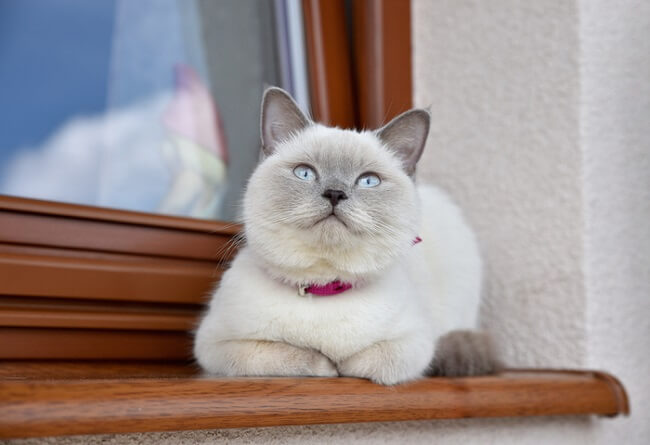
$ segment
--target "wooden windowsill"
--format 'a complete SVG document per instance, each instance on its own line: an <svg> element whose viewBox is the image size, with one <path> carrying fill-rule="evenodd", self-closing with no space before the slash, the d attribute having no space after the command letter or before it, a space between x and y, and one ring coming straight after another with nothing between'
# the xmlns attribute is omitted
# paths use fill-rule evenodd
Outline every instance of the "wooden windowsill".
<svg viewBox="0 0 650 445"><path fill-rule="evenodd" d="M80 434L115 433L334 423L488 417L585 414L612 416L630 413L624 387L610 374L592 371L511 370L495 376L468 378L428 378L395 387L384 387L361 379L343 378L211 378L201 376L189 365L145 363L57 362L0 362L0 438L32 437Z"/></svg>

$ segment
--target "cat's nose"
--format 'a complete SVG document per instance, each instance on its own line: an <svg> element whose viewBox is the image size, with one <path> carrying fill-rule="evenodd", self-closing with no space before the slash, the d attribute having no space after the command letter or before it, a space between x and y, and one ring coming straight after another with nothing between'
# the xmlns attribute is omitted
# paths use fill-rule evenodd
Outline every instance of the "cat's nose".
<svg viewBox="0 0 650 445"><path fill-rule="evenodd" d="M344 191L338 190L329 189L324 192L322 196L330 201L333 207L337 205L340 200L344 200L349 198L347 196Z"/></svg>

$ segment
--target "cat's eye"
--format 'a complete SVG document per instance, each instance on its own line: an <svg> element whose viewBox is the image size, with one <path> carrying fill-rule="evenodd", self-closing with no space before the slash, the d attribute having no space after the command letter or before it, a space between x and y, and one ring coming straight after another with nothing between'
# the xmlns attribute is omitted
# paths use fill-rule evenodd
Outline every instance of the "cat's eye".
<svg viewBox="0 0 650 445"><path fill-rule="evenodd" d="M302 164L294 168L293 172L295 176L302 180L309 181L314 181L316 178L316 173L312 167Z"/></svg>
<svg viewBox="0 0 650 445"><path fill-rule="evenodd" d="M375 174L371 173L367 173L360 176L357 181L358 186L366 188L370 188L378 186L381 182L380 178Z"/></svg>

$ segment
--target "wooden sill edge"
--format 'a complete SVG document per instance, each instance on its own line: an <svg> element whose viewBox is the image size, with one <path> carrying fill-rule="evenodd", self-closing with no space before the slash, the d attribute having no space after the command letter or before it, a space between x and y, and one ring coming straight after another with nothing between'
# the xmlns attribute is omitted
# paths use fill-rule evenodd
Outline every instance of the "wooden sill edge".
<svg viewBox="0 0 650 445"><path fill-rule="evenodd" d="M175 375L147 377L84 379L79 378L59 379L44 378L12 379L0 373L0 438L35 437L82 434L119 433L359 422L522 416L595 414L606 416L629 415L628 399L623 385L610 374L594 371L526 370L508 370L496 376L465 378L427 378L395 387L383 387L361 379L345 378L212 378L179 374ZM162 366L157 374L165 374Z"/></svg>

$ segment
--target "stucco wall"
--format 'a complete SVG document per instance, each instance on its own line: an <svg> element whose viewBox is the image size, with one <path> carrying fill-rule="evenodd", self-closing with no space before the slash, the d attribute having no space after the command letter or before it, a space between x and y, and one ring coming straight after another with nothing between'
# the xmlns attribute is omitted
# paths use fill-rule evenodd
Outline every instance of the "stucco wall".
<svg viewBox="0 0 650 445"><path fill-rule="evenodd" d="M594 424L594 433L601 443L647 443L650 436L650 246L650 2L629 0L614 3L604 0L580 0L581 67L582 71L581 108L581 145L584 158L583 167L585 226L585 263L587 299L587 366L609 370L622 379L630 394L633 413L631 418Z"/></svg>
<svg viewBox="0 0 650 445"><path fill-rule="evenodd" d="M478 234L486 266L486 284L483 315L484 326L494 334L508 362L514 365L578 366L584 363L585 345L584 318L585 314L584 282L582 274L582 244L581 155L579 143L579 52L577 3L564 1L523 2L518 0L433 2L415 0L414 5L414 93L416 106L430 107L432 115L431 132L419 171L419 180L435 182L446 188L461 205Z"/></svg>
<svg viewBox="0 0 650 445"><path fill-rule="evenodd" d="M643 444L650 438L648 388L650 337L650 118L650 3L642 1L566 0L531 2L511 0L413 0L415 103L431 107L433 118L432 132L418 178L440 183L461 203L477 231L488 267L483 322L496 336L510 365L585 366L606 369L620 376L631 394L633 413L629 419L595 419L584 417L440 421L232 430L50 439L43 443L134 443L143 444L271 443L464 444L471 443L607 443ZM15 443L42 443L30 440Z"/></svg>
<svg viewBox="0 0 650 445"><path fill-rule="evenodd" d="M647 413L650 409L650 260L650 45L650 2L629 0L615 3L602 0L523 2L513 0L432 2L415 0L415 99L418 106L431 106L434 122L420 177L442 184L462 203L479 234L488 266L483 324L496 335L509 363L527 365L581 366L607 370L620 377L631 395L632 417L611 421L595 419L587 425L574 425L593 443L645 443L650 435ZM558 431L555 443L573 443L576 436L564 436Z"/></svg>
<svg viewBox="0 0 650 445"><path fill-rule="evenodd" d="M582 366L608 370L620 377L630 393L633 413L629 419L593 420L584 432L591 443L645 443L650 435L650 387L646 378L650 373L650 159L650 3L641 1L608 2L603 0L525 2L511 1L454 1L432 3L424 0L415 2L415 99L418 106L431 106L434 124L419 177L442 184L461 202L479 235L488 267L483 323L495 334L509 363L524 365ZM576 439L557 432L557 443L571 443ZM576 423L576 433L585 427Z"/></svg>

